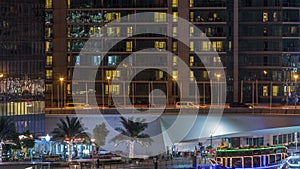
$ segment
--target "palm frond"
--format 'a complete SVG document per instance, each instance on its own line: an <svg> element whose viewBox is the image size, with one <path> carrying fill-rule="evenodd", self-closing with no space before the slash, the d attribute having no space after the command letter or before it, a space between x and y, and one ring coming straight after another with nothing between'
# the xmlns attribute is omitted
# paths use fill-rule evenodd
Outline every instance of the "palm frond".
<svg viewBox="0 0 300 169"><path fill-rule="evenodd" d="M67 138L71 139L80 138L89 139L89 137L84 128L82 124L81 126L80 119L77 117L68 118L70 117L68 116L67 115L65 119L60 119L59 122L61 122L57 124L57 126L51 133L53 136L53 140L58 141L63 141Z"/></svg>

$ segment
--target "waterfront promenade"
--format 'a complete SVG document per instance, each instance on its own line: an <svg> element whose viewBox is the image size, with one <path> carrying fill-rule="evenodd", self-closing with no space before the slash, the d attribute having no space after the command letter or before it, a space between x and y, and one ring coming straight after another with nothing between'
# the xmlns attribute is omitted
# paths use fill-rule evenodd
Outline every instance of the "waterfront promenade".
<svg viewBox="0 0 300 169"><path fill-rule="evenodd" d="M161 159L157 160L157 166L152 159L140 160L133 160L130 162L126 161L114 162L105 161L97 162L97 159L93 159L77 160L70 162L6 162L0 163L0 169L51 169L107 169L162 169L193 169L193 162L192 158L188 158L178 157L179 158L167 159ZM197 162L198 163L197 168L200 166L200 168L209 168L209 165L207 164L207 160L203 159L202 160L198 159Z"/></svg>

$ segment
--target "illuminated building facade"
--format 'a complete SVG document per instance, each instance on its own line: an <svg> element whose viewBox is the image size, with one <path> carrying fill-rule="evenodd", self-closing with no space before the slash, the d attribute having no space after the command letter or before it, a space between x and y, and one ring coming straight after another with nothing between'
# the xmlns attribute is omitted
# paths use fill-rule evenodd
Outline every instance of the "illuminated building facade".
<svg viewBox="0 0 300 169"><path fill-rule="evenodd" d="M167 104L173 104L180 99L178 87L174 82L174 77L178 77L178 64L176 57L168 59L170 55L177 56L183 60L191 69L188 76L196 79L200 95L195 96L193 88L189 88L187 99L192 101L195 97L199 98L201 103L210 103L211 97L211 83L208 72L201 61L194 54L199 54L207 56L207 62L218 63L222 62L226 73L227 93L227 102L237 101L261 103L278 102L287 97L292 98L296 93L294 74L298 73L299 29L299 4L294 0L277 0L273 1L249 0L191 0L187 1L175 0L156 0L152 1L118 0L111 1L79 0L46 0L45 22L46 52L46 105L50 107L64 106L68 102L72 102L72 94L82 97L81 102L88 102L90 93L95 92L98 105L109 105L111 93L118 97L122 98L125 94L129 94L131 103L138 104L149 104L149 91L153 89L160 89L167 94ZM124 75L115 70L122 60L131 55L138 56L133 53L148 48L156 48L158 51L146 52L140 57L149 58L155 56L161 61L157 63L161 70L153 69L140 73L130 82L123 80ZM188 35L190 43L189 48L183 45L174 38L158 35L145 34L138 36L131 36L136 32L147 29L169 30L175 38L178 33L178 16L196 25L203 32L198 32L190 28ZM87 39L101 37L107 46L115 40L127 38L106 54L96 52L87 56L79 55ZM130 23L113 27L105 27L106 24L112 21L116 21L122 17L143 12L154 12L153 17L142 24ZM76 91L72 91L72 78L74 67L86 70L98 68L96 79L86 79L75 84ZM120 83L109 86L109 78L119 79ZM219 53L220 58L209 52L212 48ZM208 37L212 43L206 43L201 40L204 36ZM163 71L166 67L172 69L172 75ZM166 14L173 15L173 20L167 20ZM127 63L126 68L130 67L132 63ZM125 105L130 101L124 100Z"/></svg>
<svg viewBox="0 0 300 169"><path fill-rule="evenodd" d="M45 106L44 91L45 58L44 51L44 6L45 2L42 0L29 0L27 1L15 0L9 1L0 1L0 8L1 13L0 20L0 100L0 116L13 116L16 121L17 131L21 133L27 130L36 135L40 135L44 133L44 110Z"/></svg>

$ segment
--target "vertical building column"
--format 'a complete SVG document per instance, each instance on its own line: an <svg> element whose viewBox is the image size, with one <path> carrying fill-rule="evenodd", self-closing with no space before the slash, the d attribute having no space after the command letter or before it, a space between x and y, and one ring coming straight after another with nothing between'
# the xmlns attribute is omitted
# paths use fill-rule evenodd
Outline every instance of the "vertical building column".
<svg viewBox="0 0 300 169"><path fill-rule="evenodd" d="M172 75L169 75L167 80L168 80L167 84L166 85L168 93L167 100L167 104L171 104L175 103L173 95L174 91L173 87L173 79ZM172 37L168 37L167 40L167 48L169 52L168 55L167 53L169 59L168 60L168 71L172 71L173 69L173 61L172 63L173 56L176 54L172 54L173 48L172 49L173 45ZM168 0L168 9L167 14L172 15L172 0ZM167 28L169 33L173 31L172 29L173 25L173 24L172 20L168 20L168 24Z"/></svg>
<svg viewBox="0 0 300 169"><path fill-rule="evenodd" d="M181 41L178 41L178 56L188 67L189 65L189 50L190 52L189 46L184 45L189 43L189 25L181 24L179 22L178 27L178 39ZM182 101L183 100L189 98L189 86L190 80L189 78L190 74L189 70L185 70L183 64L182 66L183 63L178 62L178 84L180 89L180 93L178 93ZM178 16L189 21L189 1L185 0L184 1L180 0L179 2L178 0Z"/></svg>
<svg viewBox="0 0 300 169"><path fill-rule="evenodd" d="M270 144L268 145L273 145L273 135L264 135L264 145Z"/></svg>
<svg viewBox="0 0 300 169"><path fill-rule="evenodd" d="M66 1L58 0L53 0L53 83L52 81L53 87L54 100L56 104L57 107L59 102L58 98L62 99L64 98L60 98L61 92L65 93L65 91L58 91L61 90L59 78L62 77L67 80L66 74L67 76L67 23L66 19L67 13L67 5ZM65 89L63 88L61 89L63 90ZM55 87L58 86L60 87Z"/></svg>
<svg viewBox="0 0 300 169"><path fill-rule="evenodd" d="M237 89L239 89L239 63L238 65L239 59L239 54L238 52L239 48L238 44L239 40L239 33L238 28L239 30L238 24L239 26L238 19L238 15L239 11L238 4L238 0L234 0L234 9L233 28L233 55L234 59L233 74L234 79L233 90L233 99L236 103L239 99L239 91L241 91Z"/></svg>

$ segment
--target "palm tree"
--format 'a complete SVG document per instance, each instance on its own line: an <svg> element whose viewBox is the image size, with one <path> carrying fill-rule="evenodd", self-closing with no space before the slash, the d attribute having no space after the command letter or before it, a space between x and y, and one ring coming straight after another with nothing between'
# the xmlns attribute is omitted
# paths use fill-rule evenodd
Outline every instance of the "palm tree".
<svg viewBox="0 0 300 169"><path fill-rule="evenodd" d="M122 117L120 117L120 118L123 128L120 128L118 127L114 129L120 132L120 133L111 139L111 142L114 142L116 147L117 146L124 142L129 146L129 158L133 158L134 156L134 144L137 143L138 143L143 146L149 146L153 141L148 134L141 133L148 127L148 124L143 122L145 122L145 119L143 119L137 118L134 122L133 117L132 117L127 120L126 118Z"/></svg>
<svg viewBox="0 0 300 169"><path fill-rule="evenodd" d="M71 161L72 159L72 146L76 138L77 139L81 138L86 139L88 139L88 136L86 132L85 133L85 129L82 124L81 126L80 120L78 117L74 117L70 118L67 116L66 115L66 119L60 119L60 123L57 124L57 128L56 128L52 131L53 139L53 140L62 142L64 141L68 141L69 145L69 148L68 153L69 151L68 161Z"/></svg>
<svg viewBox="0 0 300 169"><path fill-rule="evenodd" d="M2 162L2 155L3 149L2 145L5 144L16 144L11 140L17 140L17 134L15 125L14 120L10 117L0 117L0 150L0 162Z"/></svg>

